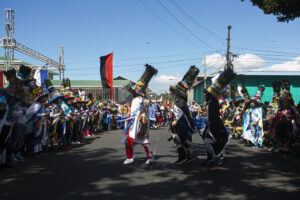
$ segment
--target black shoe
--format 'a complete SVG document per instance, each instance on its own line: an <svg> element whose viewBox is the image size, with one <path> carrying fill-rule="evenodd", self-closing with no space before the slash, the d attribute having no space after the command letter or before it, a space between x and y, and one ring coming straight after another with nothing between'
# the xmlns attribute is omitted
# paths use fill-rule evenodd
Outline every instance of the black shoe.
<svg viewBox="0 0 300 200"><path fill-rule="evenodd" d="M224 156L220 156L217 161L217 165L220 166L222 166L224 164L225 160Z"/></svg>
<svg viewBox="0 0 300 200"><path fill-rule="evenodd" d="M175 164L179 164L178 165L182 164L187 161L187 157L179 157L177 161L175 161Z"/></svg>
<svg viewBox="0 0 300 200"><path fill-rule="evenodd" d="M174 164L179 164L179 165L183 163L187 160L187 155L185 149L183 147L179 147L177 150L178 154L178 160L174 162L176 163Z"/></svg>
<svg viewBox="0 0 300 200"><path fill-rule="evenodd" d="M213 166L214 162L213 160L207 160L202 163L202 164L209 167Z"/></svg>
<svg viewBox="0 0 300 200"><path fill-rule="evenodd" d="M196 158L194 156L190 155L189 157L188 155L186 162L188 163L194 160Z"/></svg>

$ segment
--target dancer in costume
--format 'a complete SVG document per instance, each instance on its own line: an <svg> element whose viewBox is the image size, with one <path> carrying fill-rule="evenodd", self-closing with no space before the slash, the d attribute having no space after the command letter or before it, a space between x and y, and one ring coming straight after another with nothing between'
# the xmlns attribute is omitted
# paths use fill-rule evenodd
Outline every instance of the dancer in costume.
<svg viewBox="0 0 300 200"><path fill-rule="evenodd" d="M218 99L220 99L224 87L232 81L236 75L231 67L227 67L219 76L215 83L212 84L205 92L205 100L207 104L208 125L203 133L203 137L204 143L206 147L207 153L207 159L204 164L209 166L213 165L216 160L219 165L223 164L225 156L225 146L229 143L230 135L229 131L225 127L220 117L219 108L219 104Z"/></svg>
<svg viewBox="0 0 300 200"><path fill-rule="evenodd" d="M225 111L224 115L224 119L226 128L230 130L230 132L233 132L234 126L234 121L236 110L235 102L230 98L228 100L227 98L227 103L228 101L229 105Z"/></svg>
<svg viewBox="0 0 300 200"><path fill-rule="evenodd" d="M133 99L131 103L130 113L130 119L124 131L126 135L124 139L126 150L126 155L127 159L124 162L124 164L130 164L134 162L134 146L137 144L141 144L144 148L147 155L147 159L146 164L151 164L154 160L151 148L150 147L150 143L148 139L149 137L149 128L148 107L145 103L146 90L151 79L159 71L150 65L146 64L146 70L142 76L133 87L129 88L133 95Z"/></svg>
<svg viewBox="0 0 300 200"><path fill-rule="evenodd" d="M266 123L267 127L266 131L264 132L265 136L265 142L270 146L269 151L275 151L275 152L279 151L279 144L277 140L275 138L274 140L275 132L275 127L274 120L273 120L277 113L279 105L280 97L281 86L281 82L280 81L276 81L272 83L272 84L274 95L273 93L272 101L270 105L270 114L267 122L264 122L264 126ZM264 128L265 130L265 125Z"/></svg>
<svg viewBox="0 0 300 200"><path fill-rule="evenodd" d="M220 112L220 116L222 120L224 119L224 115L227 108L228 108L227 101L222 97L217 101L219 102Z"/></svg>
<svg viewBox="0 0 300 200"><path fill-rule="evenodd" d="M63 118L64 113L60 105L64 99L64 95L59 94L57 90L55 89L50 80L51 79L46 79L44 82L47 88L49 95L49 103L51 106L50 115L51 123L49 129L51 131L50 136L50 143L54 144L57 141L59 145L63 145L63 136L64 138L63 131L63 126L64 116Z"/></svg>
<svg viewBox="0 0 300 200"><path fill-rule="evenodd" d="M177 164L181 164L187 161L191 161L194 157L191 153L192 138L192 134L196 132L194 123L191 117L191 114L188 107L187 102L187 92L194 82L199 72L198 68L192 65L184 76L182 80L175 86L170 86L170 90L175 100L173 108L173 118L171 124L171 128L173 136L174 142L175 142L178 154L178 159L174 162Z"/></svg>
<svg viewBox="0 0 300 200"><path fill-rule="evenodd" d="M0 167L3 168L5 167L6 163L6 154L7 144L7 140L9 136L10 129L10 125L7 121L7 117L9 109L9 107L7 103L7 101L4 90L0 90Z"/></svg>
<svg viewBox="0 0 300 200"><path fill-rule="evenodd" d="M24 140L25 135L26 123L27 119L26 118L26 106L28 98L26 97L30 95L25 89L23 90L19 90L18 92L23 92L23 94L19 93L18 96L22 97L14 103L11 107L12 111L11 112L11 117L12 117L11 121L15 121L16 122L14 127L12 131L12 136L10 140L9 148L10 156L10 161L16 163L25 160L21 155L21 149L23 146L22 144ZM18 82L22 84L24 88L25 84L24 86L25 81L27 81L29 76L31 72L31 68L27 67L28 66L21 65L17 74L16 77L18 80ZM9 94L12 96L16 96L16 94Z"/></svg>
<svg viewBox="0 0 300 200"><path fill-rule="evenodd" d="M261 103L261 99L265 88L262 86L258 86L258 88L257 92L253 98L251 98L249 106L251 107L245 111L245 117L243 125L243 132L242 137L246 140L252 143L254 147L258 147L262 148L263 144L263 119Z"/></svg>
<svg viewBox="0 0 300 200"><path fill-rule="evenodd" d="M234 118L233 137L240 137L242 134L243 126L244 114L243 109L244 111L244 98L241 96L237 94L234 99L235 104L236 108L235 116Z"/></svg>
<svg viewBox="0 0 300 200"><path fill-rule="evenodd" d="M290 149L290 141L293 136L294 131L296 126L295 122L297 121L296 118L297 113L294 106L294 102L292 96L290 92L290 86L291 82L288 80L283 80L282 86L282 90L280 94L280 97L278 110L276 115L275 115L273 123L274 127L274 139L279 142L280 146L280 151L284 153L288 154Z"/></svg>
<svg viewBox="0 0 300 200"><path fill-rule="evenodd" d="M26 114L27 122L27 132L31 134L33 134L34 139L33 140L34 153L36 154L42 151L42 137L45 133L46 135L47 127L46 120L47 114L44 109L44 105L46 102L46 98L47 94L44 91L42 86L37 86L34 80L30 84L29 82L31 94L35 101L28 109Z"/></svg>

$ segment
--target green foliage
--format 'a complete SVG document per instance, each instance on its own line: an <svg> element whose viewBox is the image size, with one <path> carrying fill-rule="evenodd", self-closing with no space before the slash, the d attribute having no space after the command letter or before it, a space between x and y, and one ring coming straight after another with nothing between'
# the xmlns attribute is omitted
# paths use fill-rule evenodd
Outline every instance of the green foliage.
<svg viewBox="0 0 300 200"><path fill-rule="evenodd" d="M298 0L250 0L254 6L258 6L265 14L272 14L276 16L278 21L281 22L288 22L293 20L296 18L300 17L300 1ZM244 1L246 0L242 0L240 1Z"/></svg>

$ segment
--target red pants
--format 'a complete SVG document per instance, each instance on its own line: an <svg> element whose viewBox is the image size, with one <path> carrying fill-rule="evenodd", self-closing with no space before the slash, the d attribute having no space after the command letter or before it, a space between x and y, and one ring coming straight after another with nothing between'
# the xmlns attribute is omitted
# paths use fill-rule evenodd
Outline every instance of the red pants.
<svg viewBox="0 0 300 200"><path fill-rule="evenodd" d="M128 159L129 159L133 158L134 152L134 146L137 144L135 143L132 145L126 145L126 155ZM147 156L147 159L152 159L153 157L153 155L150 147L150 143L146 143L144 144L140 144L143 145L144 148Z"/></svg>

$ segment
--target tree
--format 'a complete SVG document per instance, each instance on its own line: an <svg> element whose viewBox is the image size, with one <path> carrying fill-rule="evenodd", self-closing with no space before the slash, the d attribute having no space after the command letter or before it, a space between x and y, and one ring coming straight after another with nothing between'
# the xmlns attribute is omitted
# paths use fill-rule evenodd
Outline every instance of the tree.
<svg viewBox="0 0 300 200"><path fill-rule="evenodd" d="M278 21L281 22L288 22L293 20L296 18L300 17L300 1L298 0L250 0L254 6L258 6L261 10L263 10L265 14L272 14L276 16ZM246 0L242 0L240 1L244 1Z"/></svg>

